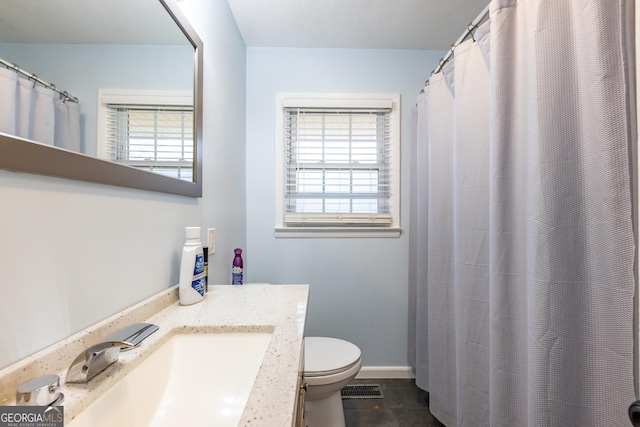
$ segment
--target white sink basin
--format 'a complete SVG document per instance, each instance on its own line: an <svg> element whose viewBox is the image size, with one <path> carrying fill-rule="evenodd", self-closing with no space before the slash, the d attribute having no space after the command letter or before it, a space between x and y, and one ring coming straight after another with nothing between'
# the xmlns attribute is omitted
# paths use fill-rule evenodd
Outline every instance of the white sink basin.
<svg viewBox="0 0 640 427"><path fill-rule="evenodd" d="M237 426L270 341L271 333L228 333L187 334L174 336L66 425L70 427L157 426L221 426ZM107 371L99 375L109 375Z"/></svg>

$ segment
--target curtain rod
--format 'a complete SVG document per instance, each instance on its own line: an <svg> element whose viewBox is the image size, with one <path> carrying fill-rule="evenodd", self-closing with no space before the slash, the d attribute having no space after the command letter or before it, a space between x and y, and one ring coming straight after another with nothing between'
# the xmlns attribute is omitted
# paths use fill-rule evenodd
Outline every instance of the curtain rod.
<svg viewBox="0 0 640 427"><path fill-rule="evenodd" d="M25 76L29 79L34 81L35 86L35 82L39 83L45 87L56 92L60 95L63 102L69 101L77 103L79 102L78 98L71 95L67 92L58 90L55 85L46 82L37 77L37 75L28 72L22 69L16 64L11 63L0 58L0 63L10 69L16 72Z"/></svg>
<svg viewBox="0 0 640 427"><path fill-rule="evenodd" d="M489 5L487 5L479 15L472 21L468 25L466 29L463 33L458 39L450 48L446 55L440 60L437 68L431 72L431 76L441 71L442 67L450 60L453 54L455 48L469 37L472 33L489 14ZM425 85L427 84L425 81Z"/></svg>

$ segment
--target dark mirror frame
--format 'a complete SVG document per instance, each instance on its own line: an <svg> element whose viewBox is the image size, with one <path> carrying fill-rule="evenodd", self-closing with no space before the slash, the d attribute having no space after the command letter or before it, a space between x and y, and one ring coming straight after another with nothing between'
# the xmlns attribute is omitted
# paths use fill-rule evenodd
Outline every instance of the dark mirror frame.
<svg viewBox="0 0 640 427"><path fill-rule="evenodd" d="M89 182L195 197L202 197L202 115L203 63L203 43L174 0L159 0L175 22L181 29L194 48L194 161L193 182L186 181L95 158L90 156L0 133L0 168L18 172L23 172Z"/></svg>

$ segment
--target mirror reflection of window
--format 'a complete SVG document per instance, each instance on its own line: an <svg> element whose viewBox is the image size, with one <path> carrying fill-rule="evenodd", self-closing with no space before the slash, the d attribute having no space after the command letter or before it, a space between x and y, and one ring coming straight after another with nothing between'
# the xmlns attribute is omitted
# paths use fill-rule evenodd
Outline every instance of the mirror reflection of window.
<svg viewBox="0 0 640 427"><path fill-rule="evenodd" d="M189 181L193 180L193 105L191 92L170 91L100 90L98 112L98 152L99 158L123 164L151 172Z"/></svg>

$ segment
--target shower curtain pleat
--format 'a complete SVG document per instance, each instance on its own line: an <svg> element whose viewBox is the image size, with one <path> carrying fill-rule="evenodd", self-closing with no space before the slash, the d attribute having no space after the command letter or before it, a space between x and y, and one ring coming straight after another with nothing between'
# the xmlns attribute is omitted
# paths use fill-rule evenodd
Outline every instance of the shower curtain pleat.
<svg viewBox="0 0 640 427"><path fill-rule="evenodd" d="M429 384L428 301L428 198L421 196L428 194L429 178L428 114L429 98L429 87L426 86L423 93L419 95L416 108L417 112L416 123L417 127L416 132L415 150L416 154L416 172L414 176L416 192L415 204L416 208L416 226L414 235L416 239L416 265L415 284L416 292L415 305L416 314L415 361L413 365L416 372L416 385L424 390L429 390Z"/></svg>
<svg viewBox="0 0 640 427"><path fill-rule="evenodd" d="M429 146L428 229L428 245L427 270L428 282L427 297L429 385L428 385L430 408L433 415L446 425L454 425L456 418L456 353L453 269L454 244L453 239L453 177L451 173L453 165L453 119L454 103L452 82L453 64L449 63L443 68L443 72L431 77L429 88L429 120L428 124Z"/></svg>
<svg viewBox="0 0 640 427"><path fill-rule="evenodd" d="M633 371L634 255L630 154L635 120L631 85L633 58L627 57L630 28L626 21L634 2L621 0L536 0L492 0L489 21L474 32L474 38L455 48L454 59L430 79L426 92L418 97L415 145L417 172L412 175L417 193L415 275L416 300L415 383L430 393L430 412L446 426L536 427L575 426L628 426L627 406L635 399ZM421 156L428 156L428 167L420 166Z"/></svg>
<svg viewBox="0 0 640 427"><path fill-rule="evenodd" d="M54 140L56 146L69 150L79 152L81 151L80 126L80 115L78 103L70 102L64 102L61 100L55 100L55 133Z"/></svg>
<svg viewBox="0 0 640 427"><path fill-rule="evenodd" d="M416 318L417 312L417 304L413 303L417 300L417 279L418 239L417 233L409 233L409 264L408 279L410 285L408 291L408 329L407 333L408 347L408 365L415 369L416 365L416 351L417 323ZM417 206L418 196L417 175L418 165L417 161L418 115L418 108L417 105L412 109L411 120L411 155L409 160L411 164L410 177L410 220L409 229L416 230L418 225L417 216L418 209Z"/></svg>
<svg viewBox="0 0 640 427"><path fill-rule="evenodd" d="M54 145L55 129L55 93L49 89L44 87L36 86L35 89L33 119L31 134L34 141L50 145Z"/></svg>
<svg viewBox="0 0 640 427"><path fill-rule="evenodd" d="M30 139L32 138L33 117L33 103L35 90L32 82L28 80L18 78L18 88L16 124L15 134L21 138Z"/></svg>
<svg viewBox="0 0 640 427"><path fill-rule="evenodd" d="M0 68L0 132L6 133L14 136L16 132L16 124L17 78L16 73L6 68Z"/></svg>
<svg viewBox="0 0 640 427"><path fill-rule="evenodd" d="M454 252L454 275L456 330L457 413L458 425L474 427L489 426L489 222L489 70L480 47L480 40L486 45L489 38L487 22L475 36L478 43L471 40L465 41L455 51L455 78L453 168L454 191L453 230Z"/></svg>

